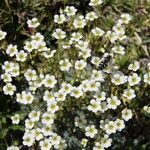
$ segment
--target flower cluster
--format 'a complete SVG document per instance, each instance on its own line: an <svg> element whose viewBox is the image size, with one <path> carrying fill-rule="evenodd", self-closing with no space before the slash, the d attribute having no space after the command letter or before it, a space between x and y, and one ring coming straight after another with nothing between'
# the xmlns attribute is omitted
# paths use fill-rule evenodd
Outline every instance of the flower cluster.
<svg viewBox="0 0 150 150"><path fill-rule="evenodd" d="M142 64L136 60L127 66L126 71L120 70L117 61L118 57L122 58L126 53L126 49L123 43L127 36L125 30L132 17L128 14L120 14L119 19L114 22L115 25L107 31L99 26L94 26L89 32L90 37L85 34L83 29L89 25L92 22L99 19L99 13L96 11L90 11L84 16L76 11L78 10L73 6L66 6L63 10L62 8L59 14L54 15L54 22L57 26L52 32L51 38L57 41L53 51L46 42L43 35L35 30L40 24L37 17L27 21L28 27L33 29L34 31L29 38L23 45L21 50L18 49L17 45L10 44L5 51L6 56L7 54L12 60L3 62L2 67L3 72L0 79L4 81L3 90L4 94L9 95L15 99L20 105L30 108L30 110L24 119L25 123L25 132L23 136L23 145L30 147L37 143L39 148L42 150L50 150L53 146L53 149L63 150L67 148L71 149L75 146L81 149L89 149L90 141L91 139L95 140L93 150L105 149L111 146L113 139L112 135L123 130L126 126L126 122L130 120L134 114L134 110L130 110L130 103L136 100L137 95L137 91L136 87L144 85L146 86L150 85L150 65L148 64L142 75L138 73L144 71L140 68ZM102 56L108 53L112 56L111 60L113 67L108 66L100 71L99 66L102 60L96 53L93 56L93 48L90 40L91 38L95 39L104 38L107 43L110 43L111 47L101 47ZM39 55L43 62L44 66L33 67L35 65L29 65L26 68L24 64L28 64L27 61L35 58ZM13 124L18 124L22 118L18 114L14 114L11 118ZM100 0L91 0L89 4L95 10L94 8L103 2ZM13 80L23 80L24 86L18 87ZM0 40L2 40L6 37L6 32L0 31ZM13 146L6 148L9 150L17 150L20 148ZM66 28L62 28L62 24L67 26L70 30L65 31ZM149 113L149 107L145 106L143 109ZM97 118L99 122L97 125Z"/></svg>

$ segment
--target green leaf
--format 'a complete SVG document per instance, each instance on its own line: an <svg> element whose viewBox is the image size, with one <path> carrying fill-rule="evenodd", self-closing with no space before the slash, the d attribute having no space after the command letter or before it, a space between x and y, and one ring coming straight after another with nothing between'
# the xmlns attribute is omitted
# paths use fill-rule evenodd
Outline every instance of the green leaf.
<svg viewBox="0 0 150 150"><path fill-rule="evenodd" d="M0 133L0 139L6 138L4 137L7 135L8 129L3 129Z"/></svg>
<svg viewBox="0 0 150 150"><path fill-rule="evenodd" d="M24 127L19 125L13 125L9 127L9 129L16 130L24 131Z"/></svg>

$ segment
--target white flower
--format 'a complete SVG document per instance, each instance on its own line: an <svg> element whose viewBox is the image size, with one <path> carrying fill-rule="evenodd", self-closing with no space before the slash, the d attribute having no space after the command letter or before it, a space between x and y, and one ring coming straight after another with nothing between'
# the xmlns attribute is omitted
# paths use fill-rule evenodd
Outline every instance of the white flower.
<svg viewBox="0 0 150 150"><path fill-rule="evenodd" d="M87 139L83 139L82 138L81 143L83 146L84 147L86 147L88 140Z"/></svg>
<svg viewBox="0 0 150 150"><path fill-rule="evenodd" d="M68 41L61 41L60 43L60 47L61 45L62 49L67 49L71 48L71 46L73 43L73 41L69 40L70 41L66 40Z"/></svg>
<svg viewBox="0 0 150 150"><path fill-rule="evenodd" d="M102 4L102 0L91 0L89 4L89 6L96 6Z"/></svg>
<svg viewBox="0 0 150 150"><path fill-rule="evenodd" d="M139 84L139 83L141 80L141 79L138 75L137 73L134 73L128 77L128 81L130 86L133 86Z"/></svg>
<svg viewBox="0 0 150 150"><path fill-rule="evenodd" d="M109 135L105 134L101 141L101 146L105 148L107 148L111 146L112 140L110 137L109 139Z"/></svg>
<svg viewBox="0 0 150 150"><path fill-rule="evenodd" d="M101 110L101 107L100 102L93 99L90 101L90 105L87 107L89 111L91 111L95 113L96 113Z"/></svg>
<svg viewBox="0 0 150 150"><path fill-rule="evenodd" d="M6 83L6 84L3 88L4 94L9 95L11 95L12 96L16 90L16 86L11 84L12 83Z"/></svg>
<svg viewBox="0 0 150 150"><path fill-rule="evenodd" d="M61 141L59 145L54 145L54 148L58 150L63 150L67 148L67 144L64 142L66 141L61 139Z"/></svg>
<svg viewBox="0 0 150 150"><path fill-rule="evenodd" d="M34 126L34 122L29 119L26 119L25 122L25 127L28 129L32 129Z"/></svg>
<svg viewBox="0 0 150 150"><path fill-rule="evenodd" d="M60 66L60 70L63 71L69 71L71 66L73 65L68 61L70 60L66 59L64 60L60 60L59 64Z"/></svg>
<svg viewBox="0 0 150 150"><path fill-rule="evenodd" d="M124 40L127 36L125 35L125 31L123 31L116 34L115 32L116 39L119 39L120 41ZM113 44L113 41L112 42Z"/></svg>
<svg viewBox="0 0 150 150"><path fill-rule="evenodd" d="M53 134L49 139L53 146L54 145L59 145L61 141L61 137L56 134L57 133L53 133Z"/></svg>
<svg viewBox="0 0 150 150"><path fill-rule="evenodd" d="M33 145L35 141L33 134L29 133L27 135L26 133L23 137L23 145L25 145L29 147Z"/></svg>
<svg viewBox="0 0 150 150"><path fill-rule="evenodd" d="M35 49L37 49L37 44L36 46L35 42L30 41L32 42L26 41L25 44L24 49L28 52L30 53L31 52Z"/></svg>
<svg viewBox="0 0 150 150"><path fill-rule="evenodd" d="M110 39L112 36L112 31L108 30L106 33L105 37L108 39Z"/></svg>
<svg viewBox="0 0 150 150"><path fill-rule="evenodd" d="M19 100L17 101L26 105L27 104L31 104L33 102L34 98L34 96L29 92L27 93L23 91L22 94L23 95L18 95Z"/></svg>
<svg viewBox="0 0 150 150"><path fill-rule="evenodd" d="M67 16L74 16L76 14L77 10L74 6L67 6L64 11L66 12Z"/></svg>
<svg viewBox="0 0 150 150"><path fill-rule="evenodd" d="M71 36L71 41L79 42L82 38L83 37L81 33L77 32L74 32L71 34L72 38Z"/></svg>
<svg viewBox="0 0 150 150"><path fill-rule="evenodd" d="M54 31L56 32L53 32L52 36L57 39L59 40L60 39L64 39L66 37L66 33L63 31L61 30L63 29L58 28Z"/></svg>
<svg viewBox="0 0 150 150"><path fill-rule="evenodd" d="M39 145L40 145L41 150L50 150L52 146L52 145L49 139L45 139L41 141L40 141Z"/></svg>
<svg viewBox="0 0 150 150"><path fill-rule="evenodd" d="M96 92L93 96L96 100L100 101L104 101L106 98L106 93L102 91L103 92L98 92L100 91Z"/></svg>
<svg viewBox="0 0 150 150"><path fill-rule="evenodd" d="M11 72L14 67L14 63L13 62L5 61L3 65L2 64L2 69L6 72Z"/></svg>
<svg viewBox="0 0 150 150"><path fill-rule="evenodd" d="M8 150L19 150L19 147L15 146L11 146L6 149Z"/></svg>
<svg viewBox="0 0 150 150"><path fill-rule="evenodd" d="M44 135L45 136L49 136L53 135L53 128L51 124L49 124L47 125L42 128L42 132Z"/></svg>
<svg viewBox="0 0 150 150"><path fill-rule="evenodd" d="M35 81L30 81L33 82L36 88L38 88L42 86L43 84L44 75L41 73L38 75L37 76L37 77ZM30 85L30 82L29 83Z"/></svg>
<svg viewBox="0 0 150 150"><path fill-rule="evenodd" d="M42 132L40 128L37 128L33 130L33 134L34 134L36 140L38 141L42 139L43 138L43 134L40 132Z"/></svg>
<svg viewBox="0 0 150 150"><path fill-rule="evenodd" d="M89 81L87 80L83 80L81 84L80 83L80 88L85 92L89 91L90 88L88 84L89 84Z"/></svg>
<svg viewBox="0 0 150 150"><path fill-rule="evenodd" d="M95 136L98 132L98 131L95 127L94 125L90 125L85 128L86 133L85 134L87 137L94 138Z"/></svg>
<svg viewBox="0 0 150 150"><path fill-rule="evenodd" d="M143 109L145 111L148 113L150 113L150 106L144 106Z"/></svg>
<svg viewBox="0 0 150 150"><path fill-rule="evenodd" d="M108 107L106 102L101 102L101 108L102 106L101 112L104 113L107 109L108 111Z"/></svg>
<svg viewBox="0 0 150 150"><path fill-rule="evenodd" d="M117 133L116 132L116 128L117 130L115 123L116 122L110 121L106 124L105 124L104 128L107 134Z"/></svg>
<svg viewBox="0 0 150 150"><path fill-rule="evenodd" d="M126 108L123 110L122 111L122 118L126 121L130 120L131 119L133 115L131 110Z"/></svg>
<svg viewBox="0 0 150 150"><path fill-rule="evenodd" d="M86 41L83 41L82 40L78 41L78 42L75 46L78 48L82 51L89 49L88 48L88 44L90 44Z"/></svg>
<svg viewBox="0 0 150 150"><path fill-rule="evenodd" d="M66 98L66 94L61 88L59 91L54 93L54 95L57 101L64 101Z"/></svg>
<svg viewBox="0 0 150 150"><path fill-rule="evenodd" d="M79 116L75 117L74 122L75 126L81 128L85 128L85 126L87 122L87 121L84 114L81 113Z"/></svg>
<svg viewBox="0 0 150 150"><path fill-rule="evenodd" d="M111 109L116 109L118 105L119 106L121 103L117 96L111 96L111 98L107 98L108 108Z"/></svg>
<svg viewBox="0 0 150 150"><path fill-rule="evenodd" d="M52 52L48 47L47 51L42 53L42 54L45 58L49 58L53 57L56 52L56 50L52 50Z"/></svg>
<svg viewBox="0 0 150 150"><path fill-rule="evenodd" d="M126 76L121 73L117 73L113 75L111 79L111 82L115 84L115 85L119 85L124 84L127 80L127 76Z"/></svg>
<svg viewBox="0 0 150 150"><path fill-rule="evenodd" d="M51 76L47 74L44 79L43 81L43 85L44 83L45 87L54 88L54 87L57 82L57 79L56 81L55 76L51 75Z"/></svg>
<svg viewBox="0 0 150 150"><path fill-rule="evenodd" d="M116 125L116 127L118 131L120 131L125 128L125 124L123 120L119 119L118 119L114 122Z"/></svg>
<svg viewBox="0 0 150 150"><path fill-rule="evenodd" d="M36 71L34 70L28 69L25 73L24 75L27 81L35 81L37 77L36 75Z"/></svg>
<svg viewBox="0 0 150 150"><path fill-rule="evenodd" d="M94 70L93 69L91 77L93 80L103 82L104 80L104 73L102 71Z"/></svg>
<svg viewBox="0 0 150 150"><path fill-rule="evenodd" d="M36 49L40 52L44 52L48 50L48 48L46 46L46 42L42 41L44 42L38 42L40 43L36 44L37 48ZM36 41L36 43L37 43L37 42Z"/></svg>
<svg viewBox="0 0 150 150"><path fill-rule="evenodd" d="M35 28L39 26L41 24L39 23L37 18L33 18L33 19L27 21L28 27L33 28Z"/></svg>
<svg viewBox="0 0 150 150"><path fill-rule="evenodd" d="M45 91L43 98L44 101L48 101L46 102L48 103L52 101L55 101L55 98L53 93L48 91Z"/></svg>
<svg viewBox="0 0 150 150"><path fill-rule="evenodd" d="M17 63L5 61L4 64L3 66L2 64L2 69L6 72L4 73L8 73L12 76L10 77L17 77L19 74L19 64Z"/></svg>
<svg viewBox="0 0 150 150"><path fill-rule="evenodd" d="M84 27L86 24L86 19L85 21L84 16L80 15L77 19L74 20L73 25L75 28L84 28Z"/></svg>
<svg viewBox="0 0 150 150"><path fill-rule="evenodd" d="M96 27L90 31L96 36L102 36L105 32L101 29L98 27Z"/></svg>
<svg viewBox="0 0 150 150"><path fill-rule="evenodd" d="M99 66L100 62L100 58L98 57L92 57L91 63L97 66Z"/></svg>
<svg viewBox="0 0 150 150"><path fill-rule="evenodd" d="M87 12L85 19L86 17L86 21L87 20L93 21L93 20L98 18L97 14L93 11L88 13Z"/></svg>
<svg viewBox="0 0 150 150"><path fill-rule="evenodd" d="M62 83L61 88L61 90L65 92L67 94L69 94L72 90L72 85L68 83L64 83L66 82Z"/></svg>
<svg viewBox="0 0 150 150"><path fill-rule="evenodd" d="M5 82L11 82L12 80L11 75L10 74L6 72L7 73L1 74L1 79Z"/></svg>
<svg viewBox="0 0 150 150"><path fill-rule="evenodd" d="M35 110L31 111L31 113L29 115L30 120L34 122L35 122L39 121L40 117L40 112L38 111L33 111Z"/></svg>
<svg viewBox="0 0 150 150"><path fill-rule="evenodd" d="M125 33L124 25L123 27L121 24L117 24L114 26L113 26L112 30L113 29L115 34L117 35L122 34L124 35Z"/></svg>
<svg viewBox="0 0 150 150"><path fill-rule="evenodd" d="M98 126L102 129L104 129L105 124L109 122L109 119L105 119L107 120L100 120L100 126Z"/></svg>
<svg viewBox="0 0 150 150"><path fill-rule="evenodd" d="M16 54L16 60L19 61L24 62L25 61L27 57L27 53L26 53L22 50L20 51Z"/></svg>
<svg viewBox="0 0 150 150"><path fill-rule="evenodd" d="M4 39L7 34L7 33L1 30L0 31L0 40Z"/></svg>
<svg viewBox="0 0 150 150"><path fill-rule="evenodd" d="M122 21L123 23L128 24L131 19L132 19L130 15L128 14L123 14L121 15Z"/></svg>
<svg viewBox="0 0 150 150"><path fill-rule="evenodd" d="M109 39L111 43L115 43L116 40L120 38L118 36L115 32L111 32L110 37L107 39Z"/></svg>
<svg viewBox="0 0 150 150"><path fill-rule="evenodd" d="M9 44L6 50L6 54L7 54L11 57L12 57L18 53L18 50L16 45L14 45L10 44L10 46Z"/></svg>
<svg viewBox="0 0 150 150"><path fill-rule="evenodd" d="M70 95L76 98L78 98L82 96L83 96L83 92L81 88L82 87L73 87L71 92Z"/></svg>
<svg viewBox="0 0 150 150"><path fill-rule="evenodd" d="M19 114L15 114L14 116L11 116L11 119L13 124L18 124L20 122L20 118Z"/></svg>
<svg viewBox="0 0 150 150"><path fill-rule="evenodd" d="M64 23L66 20L66 18L64 14L59 14L61 15L55 15L54 18L54 22L60 24Z"/></svg>
<svg viewBox="0 0 150 150"><path fill-rule="evenodd" d="M43 124L48 125L53 124L54 120L54 114L50 113L51 112L47 112L42 115L42 119L41 120Z"/></svg>
<svg viewBox="0 0 150 150"><path fill-rule="evenodd" d="M144 75L144 82L148 84L150 84L150 72L145 74Z"/></svg>
<svg viewBox="0 0 150 150"><path fill-rule="evenodd" d="M23 95L19 93L17 93L16 96L16 101L20 103L24 102L23 101Z"/></svg>
<svg viewBox="0 0 150 150"><path fill-rule="evenodd" d="M33 81L29 81L29 90L35 92L38 87L36 83L36 80L35 82Z"/></svg>
<svg viewBox="0 0 150 150"><path fill-rule="evenodd" d="M20 68L18 64L16 63L14 63L14 65L10 72L10 73L12 77L16 77L19 76L20 72L19 71Z"/></svg>
<svg viewBox="0 0 150 150"><path fill-rule="evenodd" d="M136 97L135 92L133 89L125 89L123 95L125 97L130 100Z"/></svg>
<svg viewBox="0 0 150 150"><path fill-rule="evenodd" d="M137 71L140 67L140 63L137 61L135 61L135 62L129 65L128 68L130 70Z"/></svg>
<svg viewBox="0 0 150 150"><path fill-rule="evenodd" d="M59 106L58 106L56 101L51 101L53 102L48 103L47 111L52 113L53 114L57 111L59 110Z"/></svg>
<svg viewBox="0 0 150 150"><path fill-rule="evenodd" d="M75 69L77 70L81 70L86 67L87 63L83 60L77 60L75 63Z"/></svg>
<svg viewBox="0 0 150 150"><path fill-rule="evenodd" d="M125 50L124 52L125 48L120 45L121 46L116 46L112 48L112 52L113 51L117 54L124 55L125 54Z"/></svg>
<svg viewBox="0 0 150 150"><path fill-rule="evenodd" d="M43 42L44 38L44 36L40 33L39 32L37 33L36 34L31 36L32 40L33 41L39 43Z"/></svg>
<svg viewBox="0 0 150 150"><path fill-rule="evenodd" d="M95 145L92 150L105 150L102 145L98 142L96 142ZM85 150L84 148L83 150Z"/></svg>
<svg viewBox="0 0 150 150"><path fill-rule="evenodd" d="M87 48L89 49L85 49L81 51L79 51L79 56L81 56L85 59L86 59L91 56L91 49Z"/></svg>
<svg viewBox="0 0 150 150"><path fill-rule="evenodd" d="M88 83L89 89L89 91L98 91L100 86L100 83L95 81L96 80L91 79L91 81L90 79Z"/></svg>

